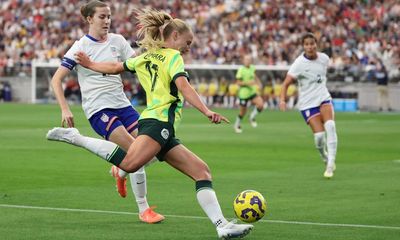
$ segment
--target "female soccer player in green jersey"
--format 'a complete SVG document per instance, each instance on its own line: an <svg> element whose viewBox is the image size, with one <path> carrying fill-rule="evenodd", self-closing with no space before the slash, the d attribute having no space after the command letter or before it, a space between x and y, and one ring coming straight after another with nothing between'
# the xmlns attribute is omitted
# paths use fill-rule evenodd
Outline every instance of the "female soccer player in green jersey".
<svg viewBox="0 0 400 240"><path fill-rule="evenodd" d="M188 81L188 75L184 68L184 63L181 54L188 52L193 39L193 34L188 24L179 19L174 19L167 13L154 10L146 10L137 12L138 24L139 28L138 33L139 45L146 50L143 54L120 63L112 62L92 62L85 53L81 52L76 54L76 59L79 64L94 71L106 74L117 74L125 70L136 73L141 84L146 92L147 106L140 116L139 125L139 133L137 138L130 147L127 153L121 150L116 144L102 140L81 136L76 128L56 128L48 132L48 139L63 141L88 149L111 163L128 172L133 172L148 163L155 156L190 177L195 181L198 202L215 226L219 237L226 239L246 236L254 226L247 224L237 224L233 222L228 222L223 215L215 193L212 188L212 179L209 167L206 163L188 149L175 138L175 130L181 119L182 113L183 99L185 99L202 113L213 123L229 122L225 117L208 109Z"/></svg>
<svg viewBox="0 0 400 240"><path fill-rule="evenodd" d="M257 123L255 119L256 115L263 110L264 103L262 98L258 92L262 89L262 85L260 81L255 72L255 67L251 64L252 60L251 55L247 55L243 57L243 65L238 70L236 74L236 82L239 86L238 99L239 97L239 113L237 117L234 125L234 129L236 133L242 133L241 122L247 111L248 101L255 106L251 113L249 119L252 127L257 127Z"/></svg>

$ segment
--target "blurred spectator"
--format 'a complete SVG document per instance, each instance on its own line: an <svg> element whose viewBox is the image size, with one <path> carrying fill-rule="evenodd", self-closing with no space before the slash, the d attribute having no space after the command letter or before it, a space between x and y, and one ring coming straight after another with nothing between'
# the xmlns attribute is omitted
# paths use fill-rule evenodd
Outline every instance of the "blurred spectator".
<svg viewBox="0 0 400 240"><path fill-rule="evenodd" d="M237 106L238 105L237 100L237 96L239 89L239 85L234 81L232 81L228 86L228 93L229 105L228 103L229 108L233 108Z"/></svg>
<svg viewBox="0 0 400 240"><path fill-rule="evenodd" d="M274 109L276 108L275 105L273 98L273 90L272 81L269 79L268 79L265 84L263 88L262 97L263 95L264 105L264 109L266 109L269 107L270 109Z"/></svg>
<svg viewBox="0 0 400 240"><path fill-rule="evenodd" d="M383 62L378 62L375 72L375 77L377 81L378 87L378 99L379 111L390 111L392 110L390 106L389 96L388 89L388 74L385 67L382 63Z"/></svg>
<svg viewBox="0 0 400 240"><path fill-rule="evenodd" d="M4 83L0 81L0 102L1 102L5 101L3 99L3 95Z"/></svg>
<svg viewBox="0 0 400 240"><path fill-rule="evenodd" d="M133 94L133 90L132 85L130 81L126 79L124 79L123 82L123 90L126 96L129 100L132 100Z"/></svg>
<svg viewBox="0 0 400 240"><path fill-rule="evenodd" d="M298 42L301 34L306 31L314 32L321 40L321 50L328 54L340 71L352 71L352 75L363 68L373 55L382 58L390 78L400 78L400 49L400 39L398 35L400 27L400 2L396 0L375 1L315 0L302 1L290 0L283 1L273 0L269 1L261 0L234 1L230 0L193 1L185 0L155 1L143 1L113 0L111 5L114 16L112 23L112 30L123 35L133 47L136 47L135 25L132 13L133 8L151 7L165 10L174 16L184 19L190 24L196 36L190 55L184 58L186 63L235 64L240 63L240 56L248 51L256 61L255 64L290 64L301 51ZM87 31L76 9L82 2L77 0L59 1L40 0L28 1L2 0L0 11L0 74L14 74L18 73L29 74L32 60L48 61L62 56L72 43ZM347 59L349 52L355 53L356 59ZM343 68L349 62L357 67Z"/></svg>
<svg viewBox="0 0 400 240"><path fill-rule="evenodd" d="M208 85L205 78L203 76L200 80L200 81L197 86L197 90L202 101L207 104L208 89Z"/></svg>
<svg viewBox="0 0 400 240"><path fill-rule="evenodd" d="M228 107L228 95L227 97L228 89L228 83L225 77L224 78L223 76L219 78L218 87L218 91L217 98L216 102L218 106Z"/></svg>
<svg viewBox="0 0 400 240"><path fill-rule="evenodd" d="M64 95L69 102L72 103L80 104L81 102L81 93L79 84L77 80L73 77L69 77L66 81L65 84Z"/></svg>
<svg viewBox="0 0 400 240"><path fill-rule="evenodd" d="M207 105L209 106L213 106L216 101L217 96L218 92L218 83L216 79L211 79L209 85L208 83L207 100Z"/></svg>
<svg viewBox="0 0 400 240"><path fill-rule="evenodd" d="M11 84L10 86L9 82L4 82L2 88L2 100L5 102L11 102L12 100L12 93Z"/></svg>

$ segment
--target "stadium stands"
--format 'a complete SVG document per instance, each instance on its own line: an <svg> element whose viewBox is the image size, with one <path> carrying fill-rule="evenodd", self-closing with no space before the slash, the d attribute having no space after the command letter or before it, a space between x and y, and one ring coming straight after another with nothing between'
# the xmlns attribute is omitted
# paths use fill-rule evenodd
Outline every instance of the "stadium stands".
<svg viewBox="0 0 400 240"><path fill-rule="evenodd" d="M383 62L388 70L390 79L395 80L399 79L400 51L399 29L400 25L400 2L396 0L370 1L337 0L333 1L318 0L298 1L293 0L281 1L249 0L245 1L231 0L191 1L176 0L172 1L126 1L112 1L112 31L124 35L134 47L135 45L135 23L132 17L132 9L136 7L150 7L166 10L176 17L182 18L191 24L196 36L190 56L186 58L186 63L227 64L238 63L242 54L249 52L256 58L256 64L289 65L302 50L297 43L300 35L306 31L311 31L321 38L321 49L332 57L334 69L337 75L345 77L352 81L367 79L363 74L374 68L374 64L379 60ZM2 0L0 12L0 75L14 75L22 73L30 74L32 60L49 61L60 58L74 41L84 34L86 30L80 16L78 7L82 1L39 0L35 1L25 0Z"/></svg>

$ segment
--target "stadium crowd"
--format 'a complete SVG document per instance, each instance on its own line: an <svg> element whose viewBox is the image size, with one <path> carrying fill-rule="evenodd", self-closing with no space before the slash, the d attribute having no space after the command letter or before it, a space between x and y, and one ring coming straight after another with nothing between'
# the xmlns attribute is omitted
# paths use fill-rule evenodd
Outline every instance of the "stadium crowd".
<svg viewBox="0 0 400 240"><path fill-rule="evenodd" d="M347 71L351 76L358 77L363 73L374 70L377 64L385 65L390 79L399 79L400 53L400 2L396 0L375 1L367 0L362 1L350 0L307 0L303 1L289 0L202 0L198 1L170 0L150 1L146 0L124 1L112 0L110 5L112 6L112 32L120 33L134 46L136 45L135 24L132 15L133 8L151 7L168 11L175 17L185 19L191 26L195 33L196 39L191 50L191 54L187 56L186 63L226 64L239 63L242 55L251 52L256 64L279 65L289 65L301 50L298 43L301 34L307 31L313 32L321 39L320 48L332 58L332 66L338 71ZM21 72L29 74L32 60L49 61L61 58L69 47L86 32L85 26L79 14L79 7L84 1L72 0L65 1L57 0L1 0L0 17L0 75L14 75Z"/></svg>

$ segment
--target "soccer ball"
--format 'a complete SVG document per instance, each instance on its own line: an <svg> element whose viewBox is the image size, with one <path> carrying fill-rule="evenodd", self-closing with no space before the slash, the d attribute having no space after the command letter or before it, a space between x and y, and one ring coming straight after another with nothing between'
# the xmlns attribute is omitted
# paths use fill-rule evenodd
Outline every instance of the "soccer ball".
<svg viewBox="0 0 400 240"><path fill-rule="evenodd" d="M255 222L259 220L264 216L267 209L266 201L265 200L261 193L253 190L246 190L237 195L234 201L234 211L236 215L240 220L250 223Z"/></svg>

